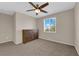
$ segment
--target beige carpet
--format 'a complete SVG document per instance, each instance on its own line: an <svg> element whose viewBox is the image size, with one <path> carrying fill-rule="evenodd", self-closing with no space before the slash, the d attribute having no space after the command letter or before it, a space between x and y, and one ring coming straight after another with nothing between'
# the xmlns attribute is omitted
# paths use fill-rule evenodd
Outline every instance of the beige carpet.
<svg viewBox="0 0 79 59"><path fill-rule="evenodd" d="M16 45L11 42L6 43L2 44L0 44L0 55L5 56L77 56L78 55L74 47L66 45L53 42L45 40L39 39L32 41L26 44L24 44Z"/></svg>

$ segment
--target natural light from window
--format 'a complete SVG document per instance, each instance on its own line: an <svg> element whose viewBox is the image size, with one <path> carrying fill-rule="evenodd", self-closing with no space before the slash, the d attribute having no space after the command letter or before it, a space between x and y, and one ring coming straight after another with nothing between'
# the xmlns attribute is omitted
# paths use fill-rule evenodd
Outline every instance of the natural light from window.
<svg viewBox="0 0 79 59"><path fill-rule="evenodd" d="M44 21L44 32L56 33L56 18L54 17L52 18L46 18Z"/></svg>

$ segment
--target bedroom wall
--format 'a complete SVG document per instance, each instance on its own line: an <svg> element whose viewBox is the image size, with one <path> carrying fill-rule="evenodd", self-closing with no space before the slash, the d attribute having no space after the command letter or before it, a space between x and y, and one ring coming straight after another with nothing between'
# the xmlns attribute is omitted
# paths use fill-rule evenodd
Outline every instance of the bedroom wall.
<svg viewBox="0 0 79 59"><path fill-rule="evenodd" d="M0 13L0 43L8 42L13 40L13 16L12 16L5 14Z"/></svg>
<svg viewBox="0 0 79 59"><path fill-rule="evenodd" d="M36 29L36 23L34 18L30 16L28 16L25 14L20 13L16 12L14 16L15 18L14 17L15 27L15 41L14 39L15 44L19 44L22 43L22 30L25 29Z"/></svg>
<svg viewBox="0 0 79 59"><path fill-rule="evenodd" d="M75 12L75 16L74 14L75 18L75 47L79 55L79 3L77 3L74 10Z"/></svg>
<svg viewBox="0 0 79 59"><path fill-rule="evenodd" d="M74 10L72 9L70 10L65 11L55 14L51 15L37 19L36 23L37 21L37 25L39 29L39 38L42 38L43 39L52 41L66 44L70 45L74 45ZM56 19L56 33L45 33L43 27L43 21L45 18L49 18L50 17L56 17L57 21Z"/></svg>

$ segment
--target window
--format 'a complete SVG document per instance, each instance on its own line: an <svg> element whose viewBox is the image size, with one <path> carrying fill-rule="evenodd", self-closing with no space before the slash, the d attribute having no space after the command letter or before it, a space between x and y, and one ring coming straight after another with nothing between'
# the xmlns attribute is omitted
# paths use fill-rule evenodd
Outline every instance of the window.
<svg viewBox="0 0 79 59"><path fill-rule="evenodd" d="M52 17L54 18L48 18L44 20L44 32L49 32L56 33L56 18Z"/></svg>

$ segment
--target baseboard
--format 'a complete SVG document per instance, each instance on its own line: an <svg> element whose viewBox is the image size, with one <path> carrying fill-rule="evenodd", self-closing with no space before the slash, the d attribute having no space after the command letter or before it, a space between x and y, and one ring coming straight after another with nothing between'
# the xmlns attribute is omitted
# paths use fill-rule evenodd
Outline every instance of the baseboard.
<svg viewBox="0 0 79 59"><path fill-rule="evenodd" d="M14 44L18 45L23 43L21 42L16 42L12 41L14 42Z"/></svg>
<svg viewBox="0 0 79 59"><path fill-rule="evenodd" d="M76 46L74 46L78 54L79 56L79 48Z"/></svg>
<svg viewBox="0 0 79 59"><path fill-rule="evenodd" d="M11 42L13 40L10 40L6 41L1 41L0 43L2 43Z"/></svg>
<svg viewBox="0 0 79 59"><path fill-rule="evenodd" d="M79 52L77 47L75 47L76 50L79 56Z"/></svg>
<svg viewBox="0 0 79 59"><path fill-rule="evenodd" d="M51 40L49 39L39 38L42 39L54 42L67 45L72 46L74 46L74 44L71 44L59 41Z"/></svg>

